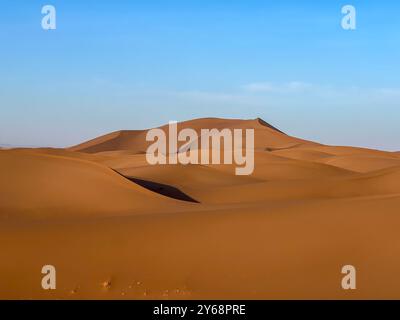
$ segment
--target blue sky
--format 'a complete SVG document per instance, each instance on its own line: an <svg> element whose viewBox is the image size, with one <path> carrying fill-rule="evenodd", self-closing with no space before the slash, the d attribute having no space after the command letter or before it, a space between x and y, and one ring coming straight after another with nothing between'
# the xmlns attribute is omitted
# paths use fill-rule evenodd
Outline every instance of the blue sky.
<svg viewBox="0 0 400 320"><path fill-rule="evenodd" d="M290 134L303 138L334 145L353 145L400 151L400 5L398 1L343 1L193 0L69 1L2 0L0 11L0 144L43 146L68 146L114 130L154 127L172 120L182 120L200 117L254 118L260 117ZM44 31L41 27L41 7L47 4L54 5L57 11L57 30ZM349 31L341 29L341 7L347 4L355 6L357 13L357 30Z"/></svg>

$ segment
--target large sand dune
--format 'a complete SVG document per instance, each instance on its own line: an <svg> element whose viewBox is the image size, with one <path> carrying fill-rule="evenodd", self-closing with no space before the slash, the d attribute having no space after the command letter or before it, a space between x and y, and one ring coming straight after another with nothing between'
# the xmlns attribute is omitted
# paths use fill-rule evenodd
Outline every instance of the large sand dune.
<svg viewBox="0 0 400 320"><path fill-rule="evenodd" d="M198 132L205 128L255 129L255 170L251 176L235 176L234 165L148 165L145 154L148 144L145 140L147 130L115 132L66 149L17 149L0 151L0 298L123 299L270 298L274 299L291 298L349 299L362 298L400 298L400 234L400 153L348 147L327 146L289 136L260 119L250 120L234 120L207 118L178 123L178 129L193 128ZM357 268L357 291L341 290L341 267L349 263ZM41 287L41 267L48 263L57 268L57 290L44 291Z"/></svg>

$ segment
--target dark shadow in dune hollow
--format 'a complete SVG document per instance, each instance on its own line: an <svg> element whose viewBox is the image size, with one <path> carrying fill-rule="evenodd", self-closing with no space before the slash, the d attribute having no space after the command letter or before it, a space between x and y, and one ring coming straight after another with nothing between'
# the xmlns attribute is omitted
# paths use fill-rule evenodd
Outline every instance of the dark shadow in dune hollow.
<svg viewBox="0 0 400 320"><path fill-rule="evenodd" d="M158 183L156 182L139 179L130 177L127 177L129 180L147 189L165 196L179 200L190 202L199 203L198 201L192 198L178 189L172 186Z"/></svg>
<svg viewBox="0 0 400 320"><path fill-rule="evenodd" d="M113 170L114 172L128 180L137 184L153 192L155 192L164 196L179 200L195 203L200 203L200 202L192 198L178 189L172 186L159 183L127 176L126 176L115 170Z"/></svg>

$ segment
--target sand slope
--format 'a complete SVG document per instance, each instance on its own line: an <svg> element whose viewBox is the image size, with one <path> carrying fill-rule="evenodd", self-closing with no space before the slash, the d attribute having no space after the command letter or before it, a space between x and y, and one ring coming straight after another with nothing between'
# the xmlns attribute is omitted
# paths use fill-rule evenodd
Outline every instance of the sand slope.
<svg viewBox="0 0 400 320"><path fill-rule="evenodd" d="M145 140L146 130L118 131L67 149L22 149L0 150L0 298L79 299L222 299L226 298L281 299L290 298L313 299L400 298L400 254L399 217L400 201L400 158L398 153L347 147L326 146L289 136L261 120L235 120L208 118L181 122L177 128L193 128L198 132L204 128L255 128L255 170L251 176L235 176L235 165L176 165L152 166L147 163L145 154L148 144ZM52 263L57 269L57 291L41 290L41 266ZM341 266L352 263L357 269L357 291L341 290Z"/></svg>
<svg viewBox="0 0 400 320"><path fill-rule="evenodd" d="M25 218L36 219L51 219L57 217L71 218L76 217L99 217L111 215L129 215L152 211L159 211L160 206L167 206L182 205L175 201L159 195L132 183L111 169L99 164L75 157L55 156L43 153L38 153L20 150L0 152L0 218L13 220Z"/></svg>
<svg viewBox="0 0 400 320"><path fill-rule="evenodd" d="M278 148L286 148L303 143L308 144L312 143L286 135L260 119L250 120L231 120L215 118L205 118L178 123L178 130L190 128L196 131L200 137L201 129L243 129L255 129L255 149ZM69 150L91 153L95 153L107 151L113 151L128 150L134 153L145 153L150 143L146 141L146 134L148 130L123 130L108 134L69 148ZM168 125L159 127L165 131L168 136L169 130ZM184 143L179 143L180 147Z"/></svg>

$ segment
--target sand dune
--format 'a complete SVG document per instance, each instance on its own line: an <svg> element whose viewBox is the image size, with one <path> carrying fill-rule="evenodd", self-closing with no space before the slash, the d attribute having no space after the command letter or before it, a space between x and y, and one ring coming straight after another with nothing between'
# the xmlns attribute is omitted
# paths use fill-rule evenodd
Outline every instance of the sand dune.
<svg viewBox="0 0 400 320"><path fill-rule="evenodd" d="M169 199L147 190L131 182L111 169L96 163L74 157L57 156L21 150L1 151L0 156L0 176L1 180L0 189L0 218L12 220L25 218L36 219L49 219L57 217L70 218L88 216L100 217L111 215L129 215L152 211L159 211L160 206L182 205ZM63 154L62 150L57 154Z"/></svg>
<svg viewBox="0 0 400 320"><path fill-rule="evenodd" d="M318 163L322 163L357 172L369 172L386 168L398 166L400 165L399 159L394 153L358 148L340 147L318 146L311 147L307 146L275 151L273 153L284 157L292 159L309 161Z"/></svg>
<svg viewBox="0 0 400 320"><path fill-rule="evenodd" d="M260 119L236 120L205 118L178 123L178 129L192 128L199 132L203 128L255 129L255 170L251 176L236 176L233 165L148 165L145 154L148 144L145 140L147 130L127 130L111 133L66 149L17 149L0 151L0 288L0 298L13 299L47 298L70 299L222 299L236 298L273 299L296 298L313 299L400 298L400 278L396 276L400 267L400 240L398 229L400 222L400 153L348 147L327 146L289 136ZM341 266L351 264L358 268L358 289L354 291L341 290ZM41 266L52 263L57 269L57 290L45 291L40 288Z"/></svg>
<svg viewBox="0 0 400 320"><path fill-rule="evenodd" d="M246 129L255 129L255 149L276 148L288 148L301 143L309 144L313 143L289 136L276 129L260 119L250 120L232 120L213 118L205 118L178 123L178 130L189 128L194 129L200 137L200 129L218 129L220 130L225 128ZM123 130L108 134L69 148L69 150L91 153L95 153L107 151L113 151L128 150L133 153L145 153L150 143L146 142L146 136L147 130ZM168 124L160 127L168 134L169 132ZM179 146L184 145L181 142Z"/></svg>
<svg viewBox="0 0 400 320"><path fill-rule="evenodd" d="M369 172L386 168L400 166L400 160L392 157L379 157L367 155L350 155L348 156L339 156L328 159L321 161L323 163L354 171L359 172Z"/></svg>

